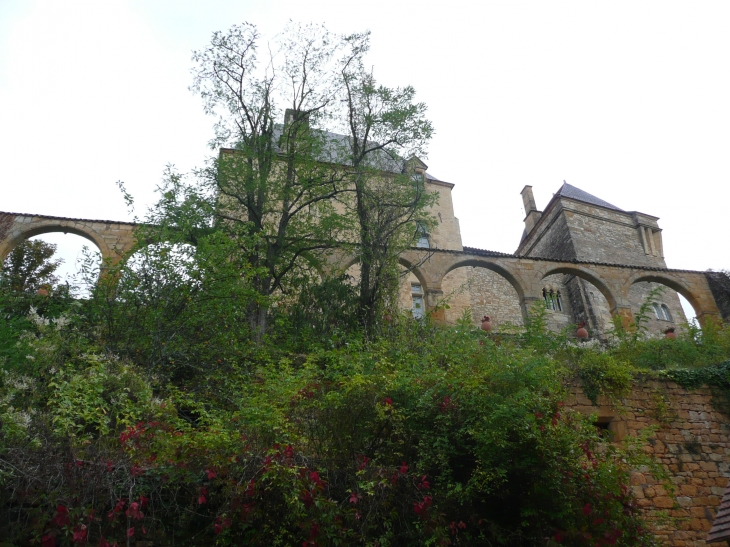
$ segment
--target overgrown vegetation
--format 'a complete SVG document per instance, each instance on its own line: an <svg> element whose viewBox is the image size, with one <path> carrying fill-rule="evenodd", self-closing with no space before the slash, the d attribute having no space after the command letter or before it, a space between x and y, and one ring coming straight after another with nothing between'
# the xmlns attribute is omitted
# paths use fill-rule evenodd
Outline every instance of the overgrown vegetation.
<svg viewBox="0 0 730 547"><path fill-rule="evenodd" d="M592 399L624 395L637 374L653 374L727 389L730 330L719 325L689 329L676 340L652 340L618 329L611 345L577 343L570 335L547 332L544 309L535 308L523 329L488 336L465 320L450 330L399 312L393 297L397 292L396 254L428 224L422 182L410 170L390 175L393 201L386 200L388 186L374 180L373 164L355 157L377 136L403 124L411 142L395 131L389 151L421 143L431 132L409 88L397 92L376 86L358 64L348 63L346 96L383 117L379 120L349 109L352 126L351 170L338 168L323 173L344 178L339 212L320 199L311 203L313 219L291 217L289 228L268 221L288 215L280 200L322 191L316 133L310 133L322 109L313 108L308 119L294 118L306 137L282 136L283 162L299 175L280 174L272 150L274 104L265 78L252 88L265 117L234 139L244 165L233 179L221 179L220 166L189 183L170 168L160 190L160 200L140 229L138 251L115 269L106 269L87 298L75 298L60 286L13 282L13 268L4 268L0 292L0 534L4 546L130 545L141 540L157 545L365 546L478 545L651 545L653 541L629 487L629 471L643 465L660 471L641 448L639 438L608 444L589 418L564 407L567 385L578 380ZM342 274L326 274L326 251L344 250L370 262L368 287ZM215 51L254 41L255 29L244 27L214 38ZM309 40L310 51L284 40L289 52L318 51L334 63L328 43ZM237 201L247 213L235 218L230 202L221 207L220 194ZM196 59L210 68L216 56L208 49ZM93 282L100 274L89 259L84 274ZM235 122L217 127L226 138L237 130ZM354 39L358 55L366 48L365 35ZM361 186L363 199L343 196ZM254 222L260 204L268 222ZM296 66L285 73L299 82ZM47 255L33 271L51 264ZM227 107L244 108L236 97ZM341 243L334 234L350 234Z"/></svg>

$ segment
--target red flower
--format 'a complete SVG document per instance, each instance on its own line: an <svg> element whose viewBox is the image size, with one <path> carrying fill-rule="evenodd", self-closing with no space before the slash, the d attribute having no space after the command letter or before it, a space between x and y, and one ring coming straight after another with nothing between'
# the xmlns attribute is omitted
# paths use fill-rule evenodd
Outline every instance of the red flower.
<svg viewBox="0 0 730 547"><path fill-rule="evenodd" d="M361 496L358 495L353 492L349 498L349 502L353 504L357 504L359 499Z"/></svg>
<svg viewBox="0 0 730 547"><path fill-rule="evenodd" d="M140 496L139 501L142 508L144 508L148 505L149 499L149 498L144 496Z"/></svg>
<svg viewBox="0 0 730 547"><path fill-rule="evenodd" d="M400 473L402 474L406 474L408 470L408 464L407 466L406 462L402 462L402 464L399 470Z"/></svg>
<svg viewBox="0 0 730 547"><path fill-rule="evenodd" d="M201 505L206 503L207 501L206 497L204 495L200 495L198 498L198 503Z"/></svg>
<svg viewBox="0 0 730 547"><path fill-rule="evenodd" d="M130 527L129 529L128 527L127 534L126 532L127 537L131 537L134 535L135 531L134 527Z"/></svg>
<svg viewBox="0 0 730 547"><path fill-rule="evenodd" d="M141 476L145 472L143 468L140 467L135 464L131 468L131 472L132 476L136 477L137 476Z"/></svg>
<svg viewBox="0 0 730 547"><path fill-rule="evenodd" d="M423 517L428 509L432 503L432 496L425 496L422 502L414 502L414 512L420 516Z"/></svg>
<svg viewBox="0 0 730 547"><path fill-rule="evenodd" d="M132 502L126 512L126 516L137 520L141 520L145 515L139 510L139 506L140 506L138 502Z"/></svg>
<svg viewBox="0 0 730 547"><path fill-rule="evenodd" d="M70 519L68 513L68 509L62 505L58 505L56 511L56 516L52 519L51 524L61 527L65 526L70 524Z"/></svg>
<svg viewBox="0 0 730 547"><path fill-rule="evenodd" d="M391 398L389 397L387 397L383 399L383 404L385 404L387 406L392 406L393 404L393 402Z"/></svg>
<svg viewBox="0 0 730 547"><path fill-rule="evenodd" d="M588 516L589 515L591 511L591 507L590 503L586 503L583 508L582 510L584 515Z"/></svg>
<svg viewBox="0 0 730 547"><path fill-rule="evenodd" d="M207 468L205 471L207 475L208 480L210 480L216 477L217 476L215 472L211 470L207 470Z"/></svg>
<svg viewBox="0 0 730 547"><path fill-rule="evenodd" d="M358 466L358 470L363 470L366 466L367 468L368 463L371 459L364 455L358 456L361 460Z"/></svg>
<svg viewBox="0 0 730 547"><path fill-rule="evenodd" d="M421 480L420 485L419 483L417 487L420 491L420 489L424 489L426 490L430 488L430 483L427 479L427 475L422 475Z"/></svg>
<svg viewBox="0 0 730 547"><path fill-rule="evenodd" d="M75 543L86 543L87 533L86 526L82 524L75 527L74 530L72 540Z"/></svg>
<svg viewBox="0 0 730 547"><path fill-rule="evenodd" d="M322 481L319 476L318 472L314 471L313 471L309 473L309 479L313 482L319 486L323 485L322 484Z"/></svg>
<svg viewBox="0 0 730 547"><path fill-rule="evenodd" d="M41 538L41 546L44 547L55 547L55 541L54 537L49 534L46 535Z"/></svg>
<svg viewBox="0 0 730 547"><path fill-rule="evenodd" d="M553 538L557 543L562 543L563 537L561 533L557 531Z"/></svg>

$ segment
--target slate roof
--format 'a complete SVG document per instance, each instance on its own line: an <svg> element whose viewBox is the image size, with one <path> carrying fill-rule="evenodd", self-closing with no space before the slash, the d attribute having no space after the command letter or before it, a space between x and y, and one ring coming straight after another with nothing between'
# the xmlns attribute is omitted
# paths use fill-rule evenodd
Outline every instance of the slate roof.
<svg viewBox="0 0 730 547"><path fill-rule="evenodd" d="M348 136L327 131L316 130L323 140L323 145L318 158L321 161L333 163L344 164L348 163L342 160L347 157L350 152L349 143L350 138ZM367 160L367 164L372 167L388 172L395 173L402 173L404 168L405 162L402 158L398 157L384 149L380 149L368 155ZM274 151L281 152L278 145L284 129L284 124L275 124L273 132Z"/></svg>
<svg viewBox="0 0 730 547"><path fill-rule="evenodd" d="M730 485L725 491L723 499L719 508L711 529L708 533L706 540L707 543L711 543L730 540Z"/></svg>
<svg viewBox="0 0 730 547"><path fill-rule="evenodd" d="M596 205L622 212L626 212L621 209L576 187L565 182L562 186L556 194L556 195L584 202L589 204Z"/></svg>

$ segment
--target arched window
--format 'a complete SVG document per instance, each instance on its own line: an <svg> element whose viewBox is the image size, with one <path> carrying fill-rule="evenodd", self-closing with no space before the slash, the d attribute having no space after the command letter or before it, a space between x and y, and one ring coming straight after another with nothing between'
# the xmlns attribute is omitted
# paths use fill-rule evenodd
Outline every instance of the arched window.
<svg viewBox="0 0 730 547"><path fill-rule="evenodd" d="M655 303L654 302L653 307L653 308L655 315L657 319L663 319L663 314L659 304Z"/></svg>
<svg viewBox="0 0 730 547"><path fill-rule="evenodd" d="M672 316L667 305L662 303L661 308L662 314L664 319L668 321L673 321Z"/></svg>
<svg viewBox="0 0 730 547"><path fill-rule="evenodd" d="M545 288L543 290L543 296L545 304L546 309L557 311L562 311L562 303L561 296L559 291L556 292L552 289L549 290Z"/></svg>

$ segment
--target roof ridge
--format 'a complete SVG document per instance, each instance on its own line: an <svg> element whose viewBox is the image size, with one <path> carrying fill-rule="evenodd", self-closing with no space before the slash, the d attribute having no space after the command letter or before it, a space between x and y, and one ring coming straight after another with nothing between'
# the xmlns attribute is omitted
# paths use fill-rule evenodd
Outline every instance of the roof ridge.
<svg viewBox="0 0 730 547"><path fill-rule="evenodd" d="M627 212L622 209L581 189L568 183L564 180L562 185L556 194L560 196L591 204L600 206L622 212Z"/></svg>

